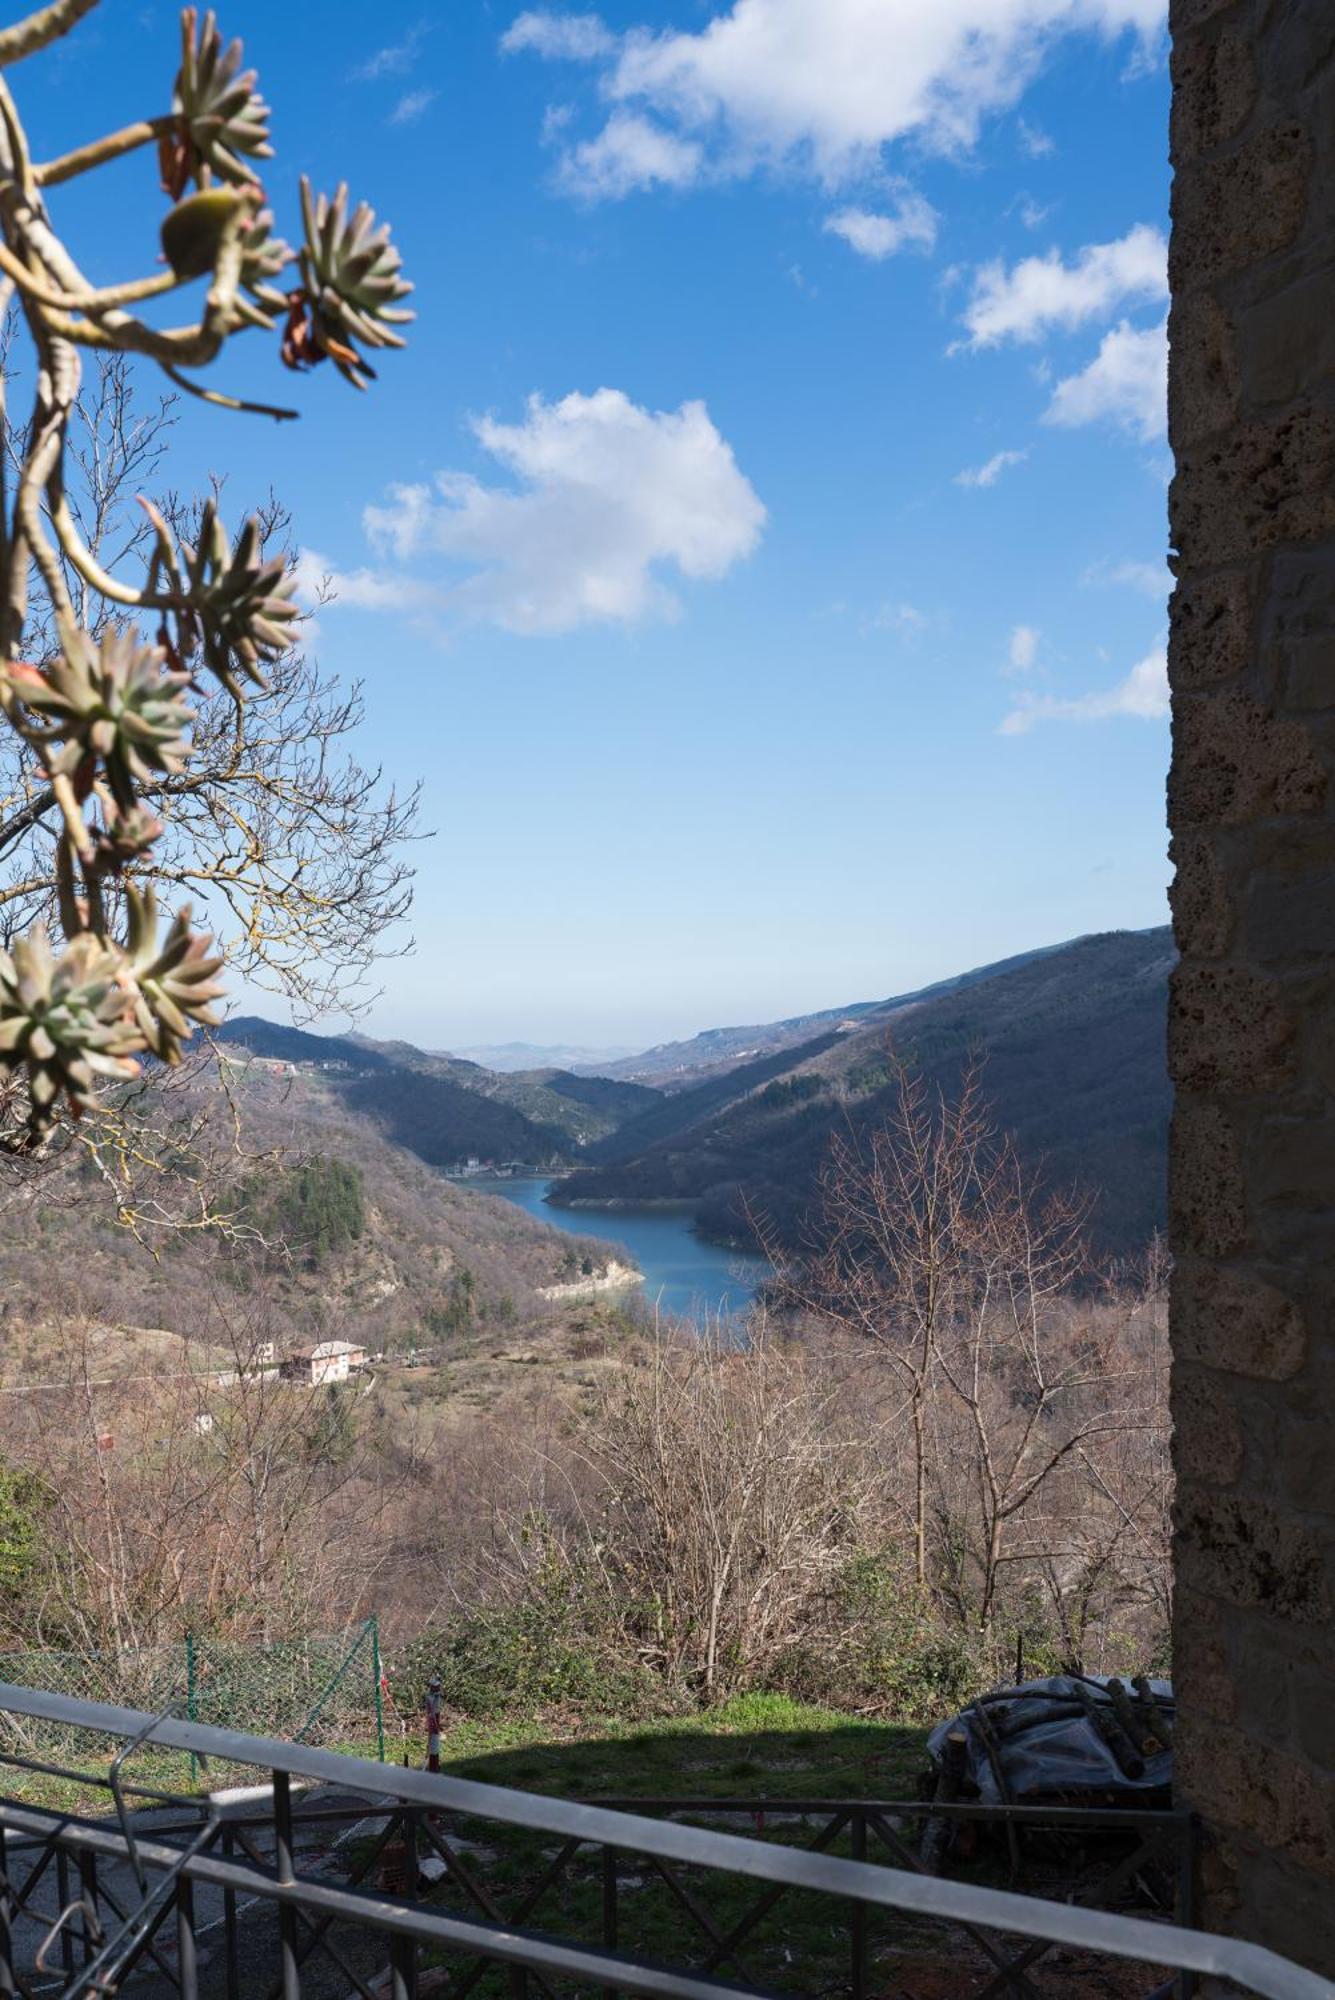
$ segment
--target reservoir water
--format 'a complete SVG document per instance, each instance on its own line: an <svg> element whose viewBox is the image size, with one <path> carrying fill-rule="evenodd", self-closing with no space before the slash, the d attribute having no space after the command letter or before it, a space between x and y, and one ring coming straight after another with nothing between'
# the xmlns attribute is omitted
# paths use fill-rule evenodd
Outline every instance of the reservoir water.
<svg viewBox="0 0 1335 2000"><path fill-rule="evenodd" d="M693 1231L689 1213L630 1207L613 1211L561 1208L545 1201L551 1179L515 1177L475 1182L474 1186L511 1201L542 1222L570 1234L597 1238L624 1248L644 1276L643 1292L647 1303L673 1315L693 1318L702 1323L744 1311L769 1268L764 1261L705 1241Z"/></svg>

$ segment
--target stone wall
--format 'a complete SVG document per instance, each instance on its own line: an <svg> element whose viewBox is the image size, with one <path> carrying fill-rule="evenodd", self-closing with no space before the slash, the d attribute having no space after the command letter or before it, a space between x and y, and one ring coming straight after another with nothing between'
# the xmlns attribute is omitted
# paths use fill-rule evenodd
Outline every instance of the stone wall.
<svg viewBox="0 0 1335 2000"><path fill-rule="evenodd" d="M1176 877L1173 912L1182 957L1171 1002L1170 1057L1177 1093L1172 1159L1174 1410L1179 1487L1175 1651L1180 1789L1205 1820L1202 1922L1253 1938L1335 1976L1335 969L1335 0L1172 0L1174 96L1170 427L1177 464L1170 513L1178 573L1170 646L1175 738L1169 797Z"/></svg>

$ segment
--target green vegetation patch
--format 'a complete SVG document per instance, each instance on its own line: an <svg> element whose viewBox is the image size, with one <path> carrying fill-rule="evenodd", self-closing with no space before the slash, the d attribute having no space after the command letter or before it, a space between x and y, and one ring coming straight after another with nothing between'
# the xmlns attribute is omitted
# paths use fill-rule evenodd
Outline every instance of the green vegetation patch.
<svg viewBox="0 0 1335 2000"><path fill-rule="evenodd" d="M782 1802L913 1796L925 1756L923 1731L861 1720L778 1695L748 1693L707 1712L652 1723L612 1717L571 1724L551 1715L530 1722L464 1723L443 1735L442 1768L454 1776L553 1795L636 1804L655 1817L665 1809L655 1801L690 1799L675 1819L784 1845L810 1846L822 1833L829 1814L784 1811ZM718 1972L774 1990L822 1991L847 1985L851 1951L847 1909L826 1896L787 1892ZM677 1894L649 1863L629 1851L617 1855L617 1950L681 1966L704 1967L712 1946ZM442 1828L472 1873L505 1909L516 1909L540 1882L554 1858L554 1838L479 1817L450 1817ZM589 1846L574 1857L524 1922L590 1944L604 1940L604 1876L601 1850ZM672 1870L677 1881L721 1933L736 1926L765 1894L764 1884L686 1866ZM901 1918L872 1916L868 1934L868 1957L902 1949L908 1932ZM457 1890L444 1885L430 1898L435 1906L465 1915L468 1906ZM477 1989L499 1997L508 1991L507 1973L493 1967ZM848 1858L854 1847L847 1829L824 1844L824 1851ZM414 1741L409 1756L417 1763L422 1746Z"/></svg>

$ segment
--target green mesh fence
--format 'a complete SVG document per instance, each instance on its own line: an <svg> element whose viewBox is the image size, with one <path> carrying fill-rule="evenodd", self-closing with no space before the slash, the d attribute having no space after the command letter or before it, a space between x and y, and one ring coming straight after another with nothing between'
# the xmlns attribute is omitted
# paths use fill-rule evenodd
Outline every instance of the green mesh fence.
<svg viewBox="0 0 1335 2000"><path fill-rule="evenodd" d="M372 1757L385 1755L378 1626L374 1617L340 1634L267 1644L237 1644L190 1636L178 1644L145 1649L88 1653L41 1650L0 1652L0 1680L156 1714L166 1711L214 1727L350 1750ZM104 1773L118 1746L100 1734L17 1717L0 1709L0 1755L36 1758L66 1767L72 1773ZM173 1791L245 1781L247 1767L220 1769L215 1759L204 1774L194 1759L156 1750L137 1751L126 1776L133 1782ZM0 1782L23 1796L35 1796L67 1782L12 1769Z"/></svg>

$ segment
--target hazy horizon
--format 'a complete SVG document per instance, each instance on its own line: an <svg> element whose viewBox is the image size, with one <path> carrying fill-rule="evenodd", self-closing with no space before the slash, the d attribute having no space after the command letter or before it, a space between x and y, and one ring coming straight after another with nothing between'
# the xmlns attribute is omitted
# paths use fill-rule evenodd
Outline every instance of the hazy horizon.
<svg viewBox="0 0 1335 2000"><path fill-rule="evenodd" d="M701 1019L683 1010L679 1017L659 1016L663 1025L642 1033L604 1031L604 1024L637 1017L608 1014L544 1014L540 1003L501 1002L495 1014L483 1016L455 1015L464 1025L457 1033L447 1030L444 1015L415 1014L383 999L354 1023L355 1031L383 1040L403 1039L423 1048L457 1054L480 1048L501 1049L512 1043L543 1049L574 1048L606 1052L617 1048L634 1055L661 1044L686 1040L712 1029L748 1027L893 998L1029 951L1060 945L1095 931L1150 929L1168 921L1166 912L1147 923L1093 924L1062 937L1030 940L937 967L919 976L892 978L857 991L815 992L810 974L801 986L809 991L790 1005L784 998L743 1010L720 1010ZM233 1013L255 1013L268 1018L285 1018L284 1010L265 994L253 991L239 998ZM339 1033L347 1027L347 1017L331 1015L309 1025L314 1032ZM800 983L789 981L795 993Z"/></svg>

